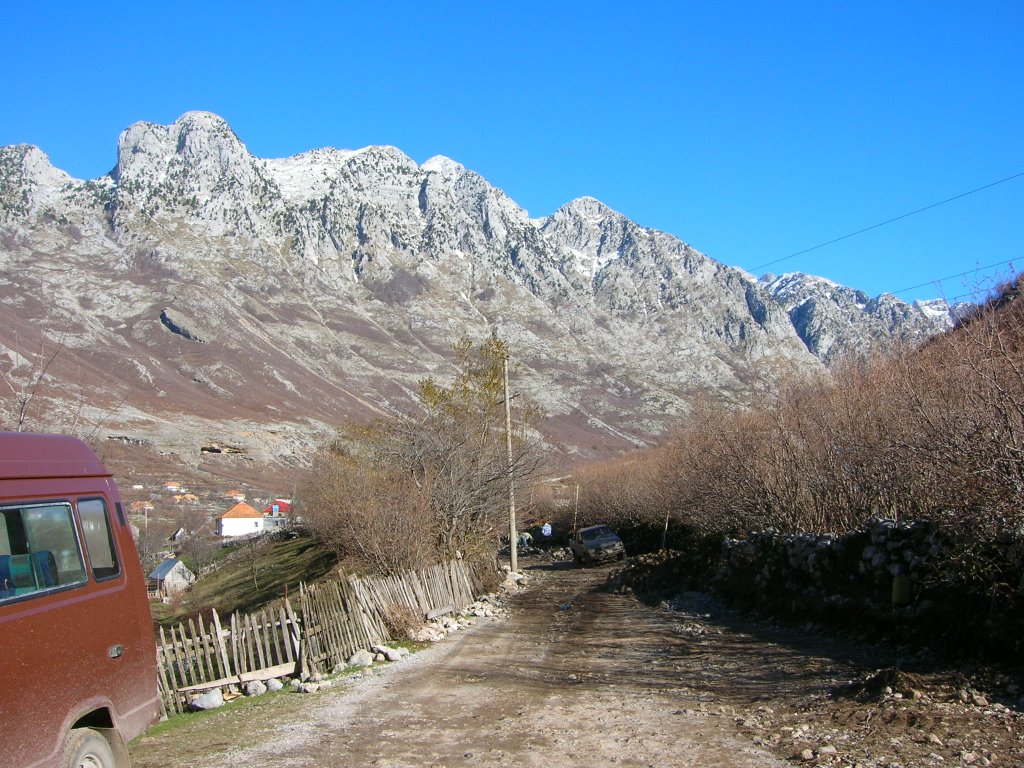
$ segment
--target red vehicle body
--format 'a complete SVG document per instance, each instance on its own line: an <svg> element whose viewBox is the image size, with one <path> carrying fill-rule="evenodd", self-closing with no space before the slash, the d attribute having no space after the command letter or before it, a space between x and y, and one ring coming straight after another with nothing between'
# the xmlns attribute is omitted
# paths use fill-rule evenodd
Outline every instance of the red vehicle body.
<svg viewBox="0 0 1024 768"><path fill-rule="evenodd" d="M143 574L120 494L111 475L84 442L69 436L0 433L0 767L21 768L40 766L122 768L129 765L126 743L160 716L157 693L155 643Z"/></svg>

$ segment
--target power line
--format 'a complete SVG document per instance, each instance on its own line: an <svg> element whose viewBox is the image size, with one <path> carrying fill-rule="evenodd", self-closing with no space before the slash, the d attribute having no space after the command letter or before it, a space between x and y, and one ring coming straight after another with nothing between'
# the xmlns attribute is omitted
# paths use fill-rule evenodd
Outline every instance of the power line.
<svg viewBox="0 0 1024 768"><path fill-rule="evenodd" d="M751 272L756 272L764 268L810 252L889 224L976 193L1020 177L1024 176L1024 171L999 180L912 211L864 228L859 230L788 255L753 268Z"/></svg>
<svg viewBox="0 0 1024 768"><path fill-rule="evenodd" d="M895 291L889 292L894 295L898 295L919 288L944 282L944 281L980 272L984 270L1005 265L1010 264L1014 261L1011 259L980 267L960 273L937 279Z"/></svg>

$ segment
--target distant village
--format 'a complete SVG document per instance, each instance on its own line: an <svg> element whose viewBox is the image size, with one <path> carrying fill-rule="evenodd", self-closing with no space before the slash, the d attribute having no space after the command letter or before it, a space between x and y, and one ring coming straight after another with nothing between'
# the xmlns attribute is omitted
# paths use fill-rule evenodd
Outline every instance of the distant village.
<svg viewBox="0 0 1024 768"><path fill-rule="evenodd" d="M199 578L215 569L224 549L248 540L289 529L294 522L291 499L277 498L266 500L254 499L248 504L246 491L237 489L203 492L202 498L180 482L168 479L158 488L137 483L124 491L151 599L166 602L193 585ZM217 515L218 506L224 511Z"/></svg>

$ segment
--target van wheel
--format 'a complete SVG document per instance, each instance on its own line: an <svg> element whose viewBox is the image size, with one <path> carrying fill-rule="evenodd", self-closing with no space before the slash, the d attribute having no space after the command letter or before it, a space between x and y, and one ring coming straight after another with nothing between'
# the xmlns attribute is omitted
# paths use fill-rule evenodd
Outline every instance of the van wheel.
<svg viewBox="0 0 1024 768"><path fill-rule="evenodd" d="M66 740L61 768L123 768L116 763L110 744L96 731L89 728L72 729Z"/></svg>

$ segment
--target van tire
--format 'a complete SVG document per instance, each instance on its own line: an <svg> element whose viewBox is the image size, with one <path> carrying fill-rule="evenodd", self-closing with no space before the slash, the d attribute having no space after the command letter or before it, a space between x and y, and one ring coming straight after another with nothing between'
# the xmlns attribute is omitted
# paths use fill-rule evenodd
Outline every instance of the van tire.
<svg viewBox="0 0 1024 768"><path fill-rule="evenodd" d="M70 731L65 743L64 752L60 768L126 768L116 762L113 753L109 744L100 733L90 728L78 728Z"/></svg>

